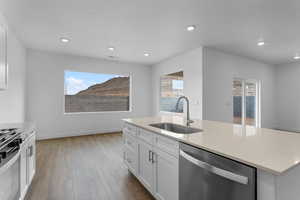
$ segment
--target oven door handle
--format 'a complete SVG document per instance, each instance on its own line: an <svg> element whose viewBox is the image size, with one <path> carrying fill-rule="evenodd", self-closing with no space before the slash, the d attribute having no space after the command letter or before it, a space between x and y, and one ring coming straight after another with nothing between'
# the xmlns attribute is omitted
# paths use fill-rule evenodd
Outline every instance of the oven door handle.
<svg viewBox="0 0 300 200"><path fill-rule="evenodd" d="M214 166L202 161L197 159L192 156L181 150L180 151L180 156L181 156L190 162L212 173L222 177L238 183L246 185L248 184L248 177L243 176L220 168Z"/></svg>
<svg viewBox="0 0 300 200"><path fill-rule="evenodd" d="M19 158L20 154L20 150L11 158L10 159L10 160L2 166L0 168L0 175L3 173L15 163Z"/></svg>

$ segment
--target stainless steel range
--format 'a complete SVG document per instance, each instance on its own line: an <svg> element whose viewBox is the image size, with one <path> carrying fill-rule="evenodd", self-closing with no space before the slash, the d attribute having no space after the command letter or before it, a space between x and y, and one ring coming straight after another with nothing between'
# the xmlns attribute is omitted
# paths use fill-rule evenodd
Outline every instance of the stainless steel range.
<svg viewBox="0 0 300 200"><path fill-rule="evenodd" d="M2 166L7 160L8 159L20 149L20 144L22 143L21 134L20 130L16 128L11 128L7 129L0 129L0 168L2 163Z"/></svg>
<svg viewBox="0 0 300 200"><path fill-rule="evenodd" d="M20 182L19 184L20 176L20 145L22 142L21 134L21 130L16 128L11 128L7 129L0 129L0 200L17 200L20 195Z"/></svg>

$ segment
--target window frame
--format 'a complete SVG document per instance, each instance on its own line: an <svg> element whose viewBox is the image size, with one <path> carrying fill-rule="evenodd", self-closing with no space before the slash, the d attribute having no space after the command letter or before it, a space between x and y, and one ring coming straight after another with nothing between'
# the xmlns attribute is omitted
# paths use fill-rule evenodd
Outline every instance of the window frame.
<svg viewBox="0 0 300 200"><path fill-rule="evenodd" d="M105 72L98 72L90 71L72 70L64 69L63 72L63 82L64 80L63 86L64 84L63 91L63 115L72 115L91 114L106 114L123 113L131 113L133 109L132 106L132 74L131 72L127 73L123 73ZM66 112L65 107L65 90L66 86L65 75L66 71L73 72L87 73L104 74L120 75L129 77L129 110L125 111L103 111L85 112Z"/></svg>
<svg viewBox="0 0 300 200"><path fill-rule="evenodd" d="M178 69L178 70L174 72L170 72L165 74L165 73L160 74L159 79L159 84L158 82L159 88L158 102L158 106L159 114L162 115L171 115L180 116L184 116L185 110L186 112L185 106L183 106L183 110L182 114L181 112L175 112L165 111L161 110L161 92L162 94L161 80L162 76L166 76L166 75L182 71L183 73L184 74L184 71L183 69ZM184 85L185 79L184 81L184 76L183 74L183 94L185 90L185 83Z"/></svg>

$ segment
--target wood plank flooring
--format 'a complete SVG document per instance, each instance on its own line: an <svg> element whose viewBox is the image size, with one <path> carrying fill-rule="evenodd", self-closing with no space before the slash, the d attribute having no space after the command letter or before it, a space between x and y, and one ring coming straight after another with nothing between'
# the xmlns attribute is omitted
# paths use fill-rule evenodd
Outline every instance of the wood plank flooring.
<svg viewBox="0 0 300 200"><path fill-rule="evenodd" d="M26 196L25 200L155 200L139 182L135 177L128 172L127 168L124 164L122 158L122 138L120 133L115 133L111 134L102 134L40 141L37 142L37 171L31 186Z"/></svg>

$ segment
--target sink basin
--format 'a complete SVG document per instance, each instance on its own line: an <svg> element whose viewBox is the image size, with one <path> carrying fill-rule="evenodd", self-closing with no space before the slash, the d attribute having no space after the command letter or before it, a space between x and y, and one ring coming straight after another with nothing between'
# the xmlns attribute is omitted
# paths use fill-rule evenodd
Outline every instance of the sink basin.
<svg viewBox="0 0 300 200"><path fill-rule="evenodd" d="M176 133L181 134L189 134L203 131L200 129L194 128L171 123L156 123L154 124L150 124L150 126L165 130Z"/></svg>

